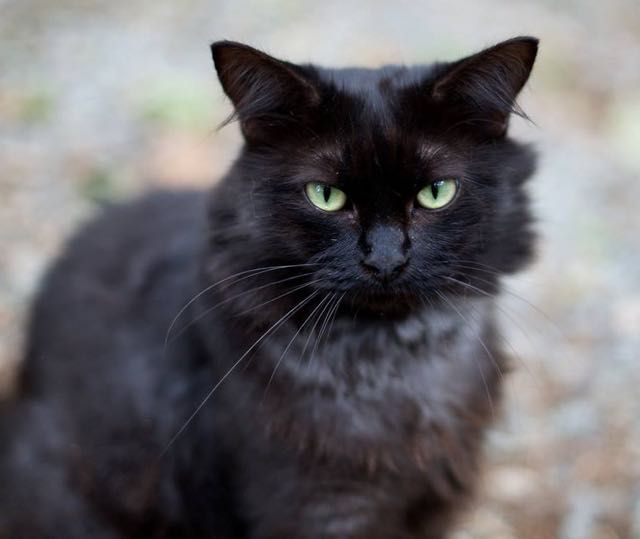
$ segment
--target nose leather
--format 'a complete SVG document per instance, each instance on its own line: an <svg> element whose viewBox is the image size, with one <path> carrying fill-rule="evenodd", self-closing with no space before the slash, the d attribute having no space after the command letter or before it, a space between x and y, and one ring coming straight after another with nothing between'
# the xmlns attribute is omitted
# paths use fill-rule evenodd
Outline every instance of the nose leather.
<svg viewBox="0 0 640 539"><path fill-rule="evenodd" d="M367 254L363 260L363 265L377 277L383 281L387 282L398 276L406 265L408 260L406 246L407 240L404 232L400 227L389 225L376 225L367 232L365 239L366 251Z"/></svg>

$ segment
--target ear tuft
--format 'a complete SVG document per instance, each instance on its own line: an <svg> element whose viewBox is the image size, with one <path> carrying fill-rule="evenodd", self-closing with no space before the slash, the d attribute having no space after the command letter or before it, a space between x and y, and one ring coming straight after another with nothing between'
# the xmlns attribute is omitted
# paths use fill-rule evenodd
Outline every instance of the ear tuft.
<svg viewBox="0 0 640 539"><path fill-rule="evenodd" d="M211 49L214 64L223 89L234 105L235 113L228 121L239 118L243 133L248 140L257 140L282 123L302 119L306 110L318 103L320 99L318 91L301 67L274 58L256 49L240 43L229 41L220 41L212 44Z"/></svg>
<svg viewBox="0 0 640 539"><path fill-rule="evenodd" d="M506 132L509 114L513 113L526 117L516 103L516 98L528 79L536 57L538 48L538 39L531 37L518 37L503 42L447 66L431 85L431 96L435 101L470 107L477 113L483 114L485 119L493 124L494 135Z"/></svg>

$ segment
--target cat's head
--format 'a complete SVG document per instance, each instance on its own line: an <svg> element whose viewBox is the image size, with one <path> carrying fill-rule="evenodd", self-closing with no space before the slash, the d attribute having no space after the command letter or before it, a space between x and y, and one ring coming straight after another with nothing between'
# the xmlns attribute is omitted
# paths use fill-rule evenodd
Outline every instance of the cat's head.
<svg viewBox="0 0 640 539"><path fill-rule="evenodd" d="M524 115L514 101L529 77L537 52L537 39L520 36L455 62L418 66L386 66L379 69L329 69L280 61L246 45L230 42L212 44L213 57L222 86L233 103L245 141L242 153L222 185L215 192L212 212L214 248L227 254L222 264L229 275L254 268L297 265L310 283L304 292L342 296L346 302L361 309L383 313L409 309L424 302L437 301L442 295L494 293L499 275L519 269L531 257L532 243L529 209L523 183L534 172L534 152L506 137L510 114ZM283 289L296 285L294 277Z"/></svg>

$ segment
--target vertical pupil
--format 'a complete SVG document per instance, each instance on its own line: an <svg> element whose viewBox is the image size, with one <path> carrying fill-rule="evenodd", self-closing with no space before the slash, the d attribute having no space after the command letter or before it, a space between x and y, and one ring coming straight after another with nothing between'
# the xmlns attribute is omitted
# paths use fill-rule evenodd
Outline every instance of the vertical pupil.
<svg viewBox="0 0 640 539"><path fill-rule="evenodd" d="M324 186L323 189L323 197L326 204L329 200L331 193L332 188L328 186Z"/></svg>
<svg viewBox="0 0 640 539"><path fill-rule="evenodd" d="M435 182L431 184L431 189L432 197L435 199L437 199L439 192L441 182Z"/></svg>

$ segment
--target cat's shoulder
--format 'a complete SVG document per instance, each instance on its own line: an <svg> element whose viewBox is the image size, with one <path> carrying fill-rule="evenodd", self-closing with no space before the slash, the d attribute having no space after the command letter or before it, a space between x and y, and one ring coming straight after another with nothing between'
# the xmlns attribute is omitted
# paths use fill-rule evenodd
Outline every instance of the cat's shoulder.
<svg viewBox="0 0 640 539"><path fill-rule="evenodd" d="M157 267L181 263L195 255L203 236L202 232L206 225L205 194L197 191L156 191L127 202L106 205L69 240L50 270L44 282L43 292L52 291L59 287L70 290L82 290L82 285L88 283L99 283L107 288L135 289L146 284Z"/></svg>
<svg viewBox="0 0 640 539"><path fill-rule="evenodd" d="M71 238L47 272L31 311L27 341L25 371L33 371L37 364L51 363L57 373L54 358L91 357L107 353L116 358L120 352L120 346L130 350L134 345L141 350L160 346L171 320L192 294L199 263L199 255L205 235L200 228L206 227L206 194L199 192L165 192L148 194L129 202L106 206Z"/></svg>
<svg viewBox="0 0 640 539"><path fill-rule="evenodd" d="M160 248L165 252L177 247L176 242L186 242L205 225L205 206L206 194L198 191L154 191L127 202L107 204L70 239L60 261L67 261L81 260L83 264L89 263L96 258L113 260L114 264L122 265L123 260L118 258L118 254L126 254L125 260L131 260L138 253L145 253Z"/></svg>

